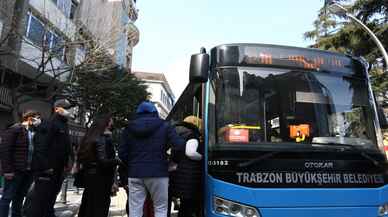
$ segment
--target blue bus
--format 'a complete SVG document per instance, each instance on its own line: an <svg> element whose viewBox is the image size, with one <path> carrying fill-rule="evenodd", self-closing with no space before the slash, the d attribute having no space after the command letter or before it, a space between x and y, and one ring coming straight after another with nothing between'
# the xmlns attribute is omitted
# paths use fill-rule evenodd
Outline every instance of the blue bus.
<svg viewBox="0 0 388 217"><path fill-rule="evenodd" d="M203 215L207 217L288 217L299 216L326 217L367 217L388 216L388 185L387 163L382 140L381 126L387 127L379 122L379 111L374 98L368 75L368 64L362 59L338 53L314 49L260 44L225 44L213 48L209 54L202 48L199 54L192 55L190 66L190 82L167 118L174 122L182 121L187 115L194 115L204 119L203 140L205 147Z"/></svg>

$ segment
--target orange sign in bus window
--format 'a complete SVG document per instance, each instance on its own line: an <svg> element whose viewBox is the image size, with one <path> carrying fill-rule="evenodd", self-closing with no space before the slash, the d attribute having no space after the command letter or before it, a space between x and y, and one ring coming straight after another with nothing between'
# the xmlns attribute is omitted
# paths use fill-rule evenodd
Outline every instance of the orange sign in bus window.
<svg viewBox="0 0 388 217"><path fill-rule="evenodd" d="M226 142L235 143L239 142L242 143L248 143L249 141L249 129L241 129L231 128L227 128L224 135L224 138Z"/></svg>
<svg viewBox="0 0 388 217"><path fill-rule="evenodd" d="M308 137L310 136L310 133L309 124L302 124L298 125L290 125L290 138L296 139L295 138Z"/></svg>

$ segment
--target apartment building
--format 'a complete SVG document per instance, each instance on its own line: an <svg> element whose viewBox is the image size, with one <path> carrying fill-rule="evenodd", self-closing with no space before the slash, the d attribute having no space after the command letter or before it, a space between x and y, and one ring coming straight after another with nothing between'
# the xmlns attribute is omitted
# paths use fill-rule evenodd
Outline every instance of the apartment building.
<svg viewBox="0 0 388 217"><path fill-rule="evenodd" d="M85 27L95 38L107 51L107 52L111 57L113 62L118 65L129 70L131 69L132 61L132 52L133 48L139 41L139 30L134 24L138 16L138 11L136 8L136 1L132 0L108 0L104 1L88 0L82 0L79 6L80 14L79 20Z"/></svg>
<svg viewBox="0 0 388 217"><path fill-rule="evenodd" d="M1 37L0 72L1 77L0 84L0 128L4 128L7 123L11 123L17 115L27 107L37 109L47 118L51 113L51 104L47 101L49 91L56 89L59 82L64 81L69 74L69 69L71 66L71 61L67 58L70 51L65 45L73 41L76 31L76 26L74 20L74 16L78 0L27 0L21 1L8 0L2 1L0 16L2 29L0 37Z"/></svg>
<svg viewBox="0 0 388 217"><path fill-rule="evenodd" d="M107 57L111 58L112 64L119 65L129 70L131 69L132 48L139 42L139 31L133 23L137 20L138 13L135 0L106 0L102 1L90 0L0 0L0 129L13 122L16 116L27 107L39 110L47 118L51 113L51 105L47 99L51 93L55 92L58 86L69 77L72 67L82 62L86 52L83 39L79 36L87 34L88 40L93 40L96 45L104 48ZM17 37L9 37L11 32L17 32Z"/></svg>
<svg viewBox="0 0 388 217"><path fill-rule="evenodd" d="M165 76L161 73L139 72L133 72L136 77L147 85L147 90L150 94L150 99L155 105L158 111L161 118L165 119L168 115L172 108L175 102L175 97Z"/></svg>

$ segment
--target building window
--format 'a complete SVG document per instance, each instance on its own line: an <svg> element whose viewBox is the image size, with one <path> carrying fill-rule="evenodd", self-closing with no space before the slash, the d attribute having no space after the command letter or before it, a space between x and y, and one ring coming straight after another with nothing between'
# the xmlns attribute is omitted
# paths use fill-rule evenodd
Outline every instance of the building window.
<svg viewBox="0 0 388 217"><path fill-rule="evenodd" d="M70 13L70 17L68 18L73 19L75 18L76 11L78 6L78 3L76 1L72 0L71 3Z"/></svg>
<svg viewBox="0 0 388 217"><path fill-rule="evenodd" d="M70 18L71 14L72 4L72 0L51 0L57 7L58 9L62 11L67 18Z"/></svg>
<svg viewBox="0 0 388 217"><path fill-rule="evenodd" d="M163 90L161 90L160 97L161 102L163 102L163 94L164 96Z"/></svg>
<svg viewBox="0 0 388 217"><path fill-rule="evenodd" d="M53 53L56 57L57 58L63 60L64 54L64 45L62 37L59 36L53 33L52 32L52 36L50 48Z"/></svg>
<svg viewBox="0 0 388 217"><path fill-rule="evenodd" d="M161 102L169 109L171 109L173 104L172 100L169 95L162 90L161 89L160 98Z"/></svg>
<svg viewBox="0 0 388 217"><path fill-rule="evenodd" d="M58 35L60 34L56 34L54 31L46 29L44 23L36 17L34 16L29 12L28 15L27 20L26 37L35 45L41 48L45 47L49 49L57 59L63 60L64 54L64 42L63 38Z"/></svg>
<svg viewBox="0 0 388 217"><path fill-rule="evenodd" d="M36 45L40 47L42 47L43 42L45 37L45 31L43 23L38 19L32 15L30 13L29 15L27 25L27 30L26 35L28 39Z"/></svg>

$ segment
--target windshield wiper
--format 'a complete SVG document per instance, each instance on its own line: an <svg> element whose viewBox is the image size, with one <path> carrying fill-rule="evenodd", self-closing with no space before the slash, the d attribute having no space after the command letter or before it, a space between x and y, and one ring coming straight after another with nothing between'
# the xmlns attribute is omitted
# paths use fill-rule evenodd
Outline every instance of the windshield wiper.
<svg viewBox="0 0 388 217"><path fill-rule="evenodd" d="M260 156L256 158L248 160L249 161L243 162L238 164L239 167L247 167L260 162L267 159L272 157L280 153L289 152L290 150L291 149L295 151L296 150L303 151L310 150L311 148L311 144L299 144L295 145L294 143L284 143L285 146L277 148L277 150L273 150L273 148L267 153Z"/></svg>
<svg viewBox="0 0 388 217"><path fill-rule="evenodd" d="M331 142L329 143L314 143L311 145L318 145L328 147L333 147L331 146L340 147L345 147L351 150L355 151L363 157L368 160L372 162L375 166L382 167L381 163L376 160L367 153L362 149L354 145L339 143L335 143Z"/></svg>
<svg viewBox="0 0 388 217"><path fill-rule="evenodd" d="M247 167L251 165L255 164L263 160L270 158L279 153L281 152L278 151L274 151L264 154L257 158L241 163L238 164L239 167Z"/></svg>

